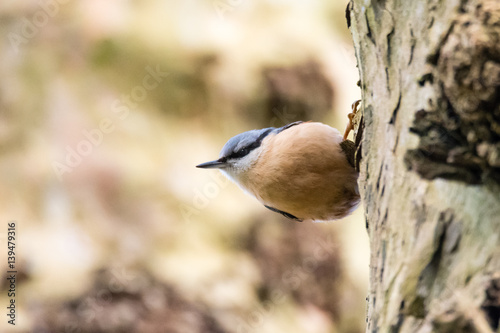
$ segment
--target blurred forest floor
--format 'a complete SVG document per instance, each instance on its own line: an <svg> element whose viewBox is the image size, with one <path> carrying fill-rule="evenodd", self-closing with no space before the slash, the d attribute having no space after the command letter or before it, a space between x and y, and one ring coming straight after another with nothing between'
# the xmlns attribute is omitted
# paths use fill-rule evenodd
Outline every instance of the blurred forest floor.
<svg viewBox="0 0 500 333"><path fill-rule="evenodd" d="M214 159L227 139L244 130L281 125L298 120L322 121L343 131L351 103L358 98L357 71L344 16L345 3L269 1L97 1L5 1L0 6L0 76L0 198L1 244L5 244L8 221L17 221L17 327L0 322L0 332L312 332L364 332L368 271L368 244L361 208L344 220L325 224L295 223L269 211L216 172L194 169L196 164ZM5 275L1 286L0 305L5 309L9 301ZM0 264L7 263L6 245L1 247Z"/></svg>

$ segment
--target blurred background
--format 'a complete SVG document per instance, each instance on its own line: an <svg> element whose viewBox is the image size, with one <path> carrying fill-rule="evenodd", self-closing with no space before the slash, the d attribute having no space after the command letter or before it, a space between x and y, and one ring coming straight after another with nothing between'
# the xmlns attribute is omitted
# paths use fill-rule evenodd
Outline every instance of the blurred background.
<svg viewBox="0 0 500 333"><path fill-rule="evenodd" d="M1 332L289 332L364 332L369 259L368 242L361 208L345 219L329 223L293 222L271 212L215 171L195 169L195 165L215 159L224 143L235 134L251 129L282 125L299 120L322 121L343 131L351 103L359 98L357 69L345 18L346 1L222 0L191 1L63 0L3 1L0 6L0 221L2 281L0 285ZM17 316L15 327L7 324L7 222L16 221Z"/></svg>

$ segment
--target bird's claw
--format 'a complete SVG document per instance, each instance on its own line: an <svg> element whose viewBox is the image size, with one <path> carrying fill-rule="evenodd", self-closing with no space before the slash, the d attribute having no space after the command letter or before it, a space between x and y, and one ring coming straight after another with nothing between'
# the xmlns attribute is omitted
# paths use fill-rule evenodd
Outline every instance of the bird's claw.
<svg viewBox="0 0 500 333"><path fill-rule="evenodd" d="M352 122L353 118L357 112L358 110L359 105L361 101L362 100L358 100L354 102L351 107L352 112L348 114L348 117L349 121L345 130L344 134L343 139L346 140L350 132L350 131L354 129L354 126Z"/></svg>

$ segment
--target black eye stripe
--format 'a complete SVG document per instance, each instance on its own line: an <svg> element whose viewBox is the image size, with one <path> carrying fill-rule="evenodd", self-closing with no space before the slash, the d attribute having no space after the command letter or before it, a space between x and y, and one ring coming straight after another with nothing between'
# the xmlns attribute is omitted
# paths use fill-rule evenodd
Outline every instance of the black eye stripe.
<svg viewBox="0 0 500 333"><path fill-rule="evenodd" d="M239 158L243 157L247 155L253 150L259 147L260 147L261 144L264 138L271 133L274 129L275 128L270 128L264 132L258 137L256 141L249 145L245 147L243 147L237 151L230 154L227 158Z"/></svg>

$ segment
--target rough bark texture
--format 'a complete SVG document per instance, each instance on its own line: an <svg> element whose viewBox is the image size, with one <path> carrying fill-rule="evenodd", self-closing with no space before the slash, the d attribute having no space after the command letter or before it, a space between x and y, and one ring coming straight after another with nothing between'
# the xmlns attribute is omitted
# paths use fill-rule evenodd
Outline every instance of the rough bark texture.
<svg viewBox="0 0 500 333"><path fill-rule="evenodd" d="M362 94L362 140L358 152L361 191L371 245L371 287L368 299L367 332L498 332L500 310L500 8L500 0L407 1L383 0L352 0L348 7L347 17L350 22L359 69Z"/></svg>

